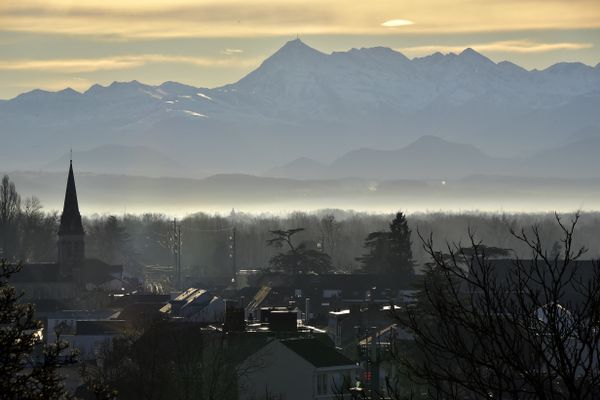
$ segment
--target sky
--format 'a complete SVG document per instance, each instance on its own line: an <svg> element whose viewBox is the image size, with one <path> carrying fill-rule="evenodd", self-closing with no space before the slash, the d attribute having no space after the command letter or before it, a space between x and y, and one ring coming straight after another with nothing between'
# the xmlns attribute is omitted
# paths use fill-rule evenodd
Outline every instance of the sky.
<svg viewBox="0 0 600 400"><path fill-rule="evenodd" d="M579 62L594 66L600 62L600 1L596 0L327 0L264 0L252 1L230 0L0 0L0 99L8 99L32 89L59 90L69 87L82 92L95 83L106 85L114 81L139 81L150 84L172 81L210 88L237 81L288 41L298 37L311 46L326 53L363 47L386 46L401 52L409 57L418 57L437 52L458 52L470 46L495 61L509 60L529 69L542 69L560 61Z"/></svg>

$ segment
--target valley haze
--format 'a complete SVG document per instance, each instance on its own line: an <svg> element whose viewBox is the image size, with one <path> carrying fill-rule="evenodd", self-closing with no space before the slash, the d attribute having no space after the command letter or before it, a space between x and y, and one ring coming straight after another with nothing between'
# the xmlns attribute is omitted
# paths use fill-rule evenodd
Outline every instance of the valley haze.
<svg viewBox="0 0 600 400"><path fill-rule="evenodd" d="M564 211L600 209L600 160L600 66L561 62L543 70L527 70L507 61L497 63L469 48L457 54L437 54L411 59L392 49L381 47L355 49L325 54L297 39L291 40L240 81L217 88L199 88L171 81L155 86L134 81L92 86L82 94L69 88L56 92L34 90L0 102L0 169L11 175L23 196L37 195L48 209L60 208L61 188L71 149L85 213L162 211L174 214L204 210L226 212L232 208L253 212L286 212L296 209L344 208L385 213L401 207L409 212L428 211Z"/></svg>

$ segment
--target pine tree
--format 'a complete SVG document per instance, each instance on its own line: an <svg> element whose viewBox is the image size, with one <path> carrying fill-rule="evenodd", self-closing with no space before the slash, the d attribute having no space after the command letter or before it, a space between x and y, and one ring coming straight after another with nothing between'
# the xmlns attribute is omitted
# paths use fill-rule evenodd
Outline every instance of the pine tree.
<svg viewBox="0 0 600 400"><path fill-rule="evenodd" d="M411 231L408 226L407 220L402 212L398 212L392 221L389 226L389 231L372 232L366 237L364 246L367 250L366 254L356 260L361 261L363 270L371 273L407 277L411 277L414 273L413 269L414 263L412 258L411 241Z"/></svg>
<svg viewBox="0 0 600 400"><path fill-rule="evenodd" d="M57 370L61 362L75 362L75 354L65 354L68 344L59 340L54 344L47 346L43 345L40 335L42 325L34 316L34 307L30 304L23 304L19 302L21 296L16 291L9 283L9 278L20 270L21 266L8 263L4 260L0 260L0 393L2 399L17 399L21 400L38 399L68 399L72 398L64 386L63 380L58 374ZM41 350L42 354L36 355Z"/></svg>
<svg viewBox="0 0 600 400"><path fill-rule="evenodd" d="M411 231L408 226L408 223L405 216L402 212L398 212L390 225L389 243L390 249L389 253L391 273L412 274L413 268L413 262L411 246L412 246L411 235Z"/></svg>

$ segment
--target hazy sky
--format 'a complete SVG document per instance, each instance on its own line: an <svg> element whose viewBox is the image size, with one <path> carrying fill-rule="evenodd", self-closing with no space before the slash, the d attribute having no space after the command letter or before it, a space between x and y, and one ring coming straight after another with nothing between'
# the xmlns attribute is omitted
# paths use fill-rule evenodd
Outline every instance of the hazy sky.
<svg viewBox="0 0 600 400"><path fill-rule="evenodd" d="M378 0L364 1L342 0L266 0L252 1L230 0L0 0L0 98L9 98L34 88L57 90L68 87L83 91L94 83L107 84L113 81L138 80L152 85L171 80L198 86L213 87L238 80L286 42L298 35L308 44L324 52L343 51L353 47L387 46L402 52L411 58L439 51L446 52L472 47L496 61L509 60L528 68L544 68L558 61L579 61L593 66L600 62L600 0Z"/></svg>

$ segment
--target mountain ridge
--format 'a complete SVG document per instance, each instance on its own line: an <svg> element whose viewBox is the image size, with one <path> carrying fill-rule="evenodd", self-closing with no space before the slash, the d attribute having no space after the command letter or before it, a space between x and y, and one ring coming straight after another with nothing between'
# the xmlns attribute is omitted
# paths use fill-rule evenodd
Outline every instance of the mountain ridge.
<svg viewBox="0 0 600 400"><path fill-rule="evenodd" d="M303 157L266 171L264 175L270 177L310 180L315 179L337 179L349 177L363 179L463 179L472 175L474 167L478 174L484 174L489 177L520 176L526 179L533 178L540 179L545 176L553 178L573 178L573 166L580 171L579 176L588 179L600 177L600 160L595 156L600 146L600 134L592 136L585 136L557 147L539 152L527 157L516 157L506 158L490 156L473 145L448 141L434 136L424 136L401 148L395 149L385 149L363 148L351 151L325 164ZM462 160L453 163L452 160Z"/></svg>
<svg viewBox="0 0 600 400"><path fill-rule="evenodd" d="M104 145L138 146L142 144L203 173L247 171L257 173L301 156L324 160L362 147L401 148L420 136L435 135L447 140L471 144L496 157L548 149L565 142L583 128L600 126L600 113L591 111L600 107L600 68L564 62L540 71L529 71L509 62L495 63L471 48L456 54L435 53L427 57L409 59L393 49L378 47L325 54L297 40L289 42L254 70L236 82L216 88L200 88L171 81L156 85L147 85L137 81L115 82L107 86L94 85L82 93L71 90L52 92L33 90L0 103L0 138L4 145L0 152L0 168L42 167L65 153L68 148L87 149Z"/></svg>
<svg viewBox="0 0 600 400"><path fill-rule="evenodd" d="M383 46L352 48L346 51L334 51L328 54L317 50L303 42L301 39L294 39L287 42L278 50L265 60L266 61L280 55L282 51L291 48L297 48L296 43L300 43L303 48L309 49L315 53L324 56L343 55L357 52L382 50L386 52L401 56L408 61L422 60L430 58L444 58L467 55L470 58L473 54L477 59L481 59L496 65L509 65L518 67L521 70L527 72L543 72L554 71L565 66L576 67L582 67L587 70L591 70L600 69L600 62L593 66L577 61L563 61L552 64L542 69L533 68L527 69L509 60L503 60L496 63L471 47L467 47L459 53L453 52L444 53L437 51L429 55L421 56L417 56L410 58L403 54L402 52L389 47ZM62 89L55 90L33 89L19 94L14 97L0 100L8 101L13 100L20 96L39 92L47 94L53 93L72 92L80 94L85 94L96 88L107 88L124 84L141 85L151 87L160 87L166 84L172 83L194 89L204 89L213 90L230 86L242 80L244 77L233 83L227 84L211 88L201 87L197 87L193 85L168 80L156 85L147 85L140 82L136 79L129 81L113 81L107 85L102 85L98 83L94 83L87 89L83 91L79 91L69 87ZM246 76L250 75L254 71L250 71Z"/></svg>

